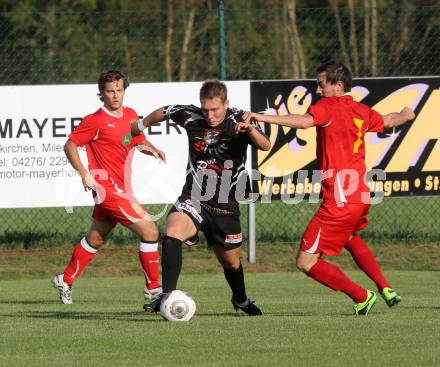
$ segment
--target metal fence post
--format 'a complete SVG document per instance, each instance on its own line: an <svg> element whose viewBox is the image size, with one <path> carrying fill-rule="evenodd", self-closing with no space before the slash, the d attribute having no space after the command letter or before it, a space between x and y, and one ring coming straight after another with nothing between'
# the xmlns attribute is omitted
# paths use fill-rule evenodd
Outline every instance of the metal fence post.
<svg viewBox="0 0 440 367"><path fill-rule="evenodd" d="M226 77L226 73L225 50L225 38L224 15L224 4L222 0L218 0L218 16L219 38L219 53L220 75L220 79L225 81Z"/></svg>
<svg viewBox="0 0 440 367"><path fill-rule="evenodd" d="M256 220L256 213L255 202L251 201L248 205L248 262L251 263L255 263L256 261L256 230L255 226Z"/></svg>

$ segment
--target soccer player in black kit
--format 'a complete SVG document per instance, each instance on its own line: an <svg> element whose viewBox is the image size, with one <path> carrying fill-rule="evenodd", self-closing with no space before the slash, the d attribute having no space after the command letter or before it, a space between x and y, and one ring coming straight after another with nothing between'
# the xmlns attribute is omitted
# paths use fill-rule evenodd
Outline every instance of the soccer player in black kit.
<svg viewBox="0 0 440 367"><path fill-rule="evenodd" d="M140 121L132 123L132 134L137 135L144 129L155 123L171 119L186 130L188 138L189 154L186 180L181 194L168 214L165 234L162 240L162 285L164 294L176 289L182 265L182 244L194 245L198 239L198 231L203 231L209 245L213 250L224 271L225 277L232 291L232 305L236 310L240 309L250 316L262 315L260 308L246 296L243 268L240 259L242 236L238 198L243 200L247 192L249 178L245 170L246 152L249 143L255 148L268 151L271 146L269 139L261 130L257 124L245 123L243 119L244 111L229 107L226 84L218 80L206 80L200 90L201 107L190 105L172 105L159 108ZM145 312L151 313L159 311L162 294L152 302L144 305Z"/></svg>

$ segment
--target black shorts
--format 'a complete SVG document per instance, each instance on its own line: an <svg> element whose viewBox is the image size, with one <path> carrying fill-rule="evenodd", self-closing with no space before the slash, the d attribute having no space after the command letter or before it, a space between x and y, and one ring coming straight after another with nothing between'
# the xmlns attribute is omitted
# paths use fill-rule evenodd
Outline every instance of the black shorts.
<svg viewBox="0 0 440 367"><path fill-rule="evenodd" d="M210 206L201 202L199 213L189 198L180 196L170 211L168 215L174 212L179 212L187 214L191 219L195 225L198 231L202 231L205 235L209 246L216 244L228 248L236 248L241 246L242 242L242 235L240 221L240 215L239 211L231 211ZM195 236L185 241L186 245L195 245L198 241L198 233Z"/></svg>

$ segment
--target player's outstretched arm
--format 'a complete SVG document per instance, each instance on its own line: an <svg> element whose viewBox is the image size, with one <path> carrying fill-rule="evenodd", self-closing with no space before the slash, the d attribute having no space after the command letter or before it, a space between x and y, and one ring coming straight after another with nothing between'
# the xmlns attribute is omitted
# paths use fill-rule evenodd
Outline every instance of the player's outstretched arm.
<svg viewBox="0 0 440 367"><path fill-rule="evenodd" d="M251 122L256 121L269 123L293 128L306 129L314 126L313 116L306 112L304 115L295 114L283 115L268 115L260 114L252 112L247 112L244 116L245 122Z"/></svg>
<svg viewBox="0 0 440 367"><path fill-rule="evenodd" d="M240 122L236 124L235 129L236 133L246 133L249 137L253 144L256 148L261 150L266 151L270 150L271 146L270 140L266 135L256 128L249 122Z"/></svg>
<svg viewBox="0 0 440 367"><path fill-rule="evenodd" d="M400 112L395 112L384 115L383 114L384 123L384 127L387 128L391 128L399 126L415 118L415 115L412 109L408 107L404 107Z"/></svg>
<svg viewBox="0 0 440 367"><path fill-rule="evenodd" d="M165 108L161 107L151 113L143 119L131 123L131 132L132 136L136 136L140 134L143 130L151 126L152 124L163 121L166 119Z"/></svg>
<svg viewBox="0 0 440 367"><path fill-rule="evenodd" d="M145 139L137 145L138 150L144 154L153 156L157 159L158 159L164 163L166 163L166 156L164 152L158 149L150 142L146 139Z"/></svg>
<svg viewBox="0 0 440 367"><path fill-rule="evenodd" d="M78 152L78 148L76 144L72 140L68 139L64 146L64 150L67 157L69 161L75 170L77 170L81 177L85 191L91 190L96 190L96 186L97 184L93 177L83 165Z"/></svg>

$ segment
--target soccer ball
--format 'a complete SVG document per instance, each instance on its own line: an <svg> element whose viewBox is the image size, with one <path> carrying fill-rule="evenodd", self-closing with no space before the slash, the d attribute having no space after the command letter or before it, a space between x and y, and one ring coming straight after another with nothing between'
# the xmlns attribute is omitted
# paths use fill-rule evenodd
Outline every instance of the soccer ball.
<svg viewBox="0 0 440 367"><path fill-rule="evenodd" d="M188 321L194 316L196 309L196 305L192 297L187 293L183 291L179 290L175 290L171 292L166 293L161 301L160 310L160 315L165 319L169 321Z"/></svg>

